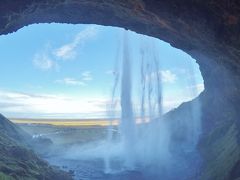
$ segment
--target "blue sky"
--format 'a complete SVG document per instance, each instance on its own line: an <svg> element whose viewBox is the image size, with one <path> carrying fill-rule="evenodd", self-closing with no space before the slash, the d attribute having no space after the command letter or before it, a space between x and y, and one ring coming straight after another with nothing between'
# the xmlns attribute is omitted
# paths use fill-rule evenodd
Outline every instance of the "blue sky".
<svg viewBox="0 0 240 180"><path fill-rule="evenodd" d="M114 77L112 73L116 60L121 54L121 48L123 32L124 30L120 28L91 25L44 24L26 26L15 33L1 36L0 39L0 46L1 50L0 57L1 76L0 81L0 112L9 117L29 117L34 118L45 117L47 118L52 117L56 118L60 117L77 118L103 117L105 114L106 105L111 97L111 89L113 85ZM168 44L160 40L131 32L128 32L132 64L134 65L133 74L136 75L139 73L140 58L141 60L140 51L141 47L147 48L151 49L153 44L158 55L160 63L160 69L163 80L164 110L165 112L177 106L182 102L190 100L203 90L203 81L198 66L192 58L182 51L174 48ZM137 76L133 76L134 85L133 100L137 105L139 92L137 91L139 83Z"/></svg>

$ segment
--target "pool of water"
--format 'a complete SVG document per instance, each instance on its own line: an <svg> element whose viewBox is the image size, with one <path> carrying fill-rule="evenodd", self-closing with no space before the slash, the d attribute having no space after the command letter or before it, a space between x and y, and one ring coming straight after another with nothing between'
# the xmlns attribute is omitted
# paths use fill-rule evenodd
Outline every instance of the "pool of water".
<svg viewBox="0 0 240 180"><path fill-rule="evenodd" d="M198 161L194 160L194 156L191 157L192 161L192 166L189 166L189 164L181 158L180 158L175 162L178 162L169 166L150 166L140 167L142 166L137 167L133 170L128 170L123 168L121 162L117 161L112 163L112 170L109 174L105 172L105 167L103 159L79 160L65 159L56 155L55 157L51 157L47 159L51 164L61 167L64 171L70 171L70 170L74 172L74 179L77 180L188 180L197 179L197 175L195 171L197 171L193 164L197 165Z"/></svg>
<svg viewBox="0 0 240 180"><path fill-rule="evenodd" d="M133 170L131 171L122 169L114 170L113 171L109 173L105 173L105 168L103 160L93 160L89 161L85 160L72 160L60 159L55 157L55 158L48 159L48 160L51 164L59 166L63 169L67 171L71 170L74 171L74 179L79 180L96 180L94 179L101 180L148 180L150 177L145 174L144 174L139 170ZM154 179L160 179L159 177L155 177Z"/></svg>

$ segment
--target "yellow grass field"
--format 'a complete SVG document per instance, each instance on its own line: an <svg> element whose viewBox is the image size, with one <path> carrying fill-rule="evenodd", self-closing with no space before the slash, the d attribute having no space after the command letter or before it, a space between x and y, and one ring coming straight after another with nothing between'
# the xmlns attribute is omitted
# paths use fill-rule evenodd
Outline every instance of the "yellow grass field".
<svg viewBox="0 0 240 180"><path fill-rule="evenodd" d="M110 121L106 120L100 120L92 119L82 120L78 119L80 120L73 119L75 120L69 119L54 120L40 119L10 119L13 123L20 124L40 124L44 125L45 124L59 126L106 126L110 125ZM118 125L118 120L113 120L112 123L112 125Z"/></svg>

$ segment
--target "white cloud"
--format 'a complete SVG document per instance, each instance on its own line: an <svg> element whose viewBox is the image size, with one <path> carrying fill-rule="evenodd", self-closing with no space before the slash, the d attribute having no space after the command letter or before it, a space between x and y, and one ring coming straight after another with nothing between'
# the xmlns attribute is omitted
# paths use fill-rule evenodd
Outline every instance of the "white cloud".
<svg viewBox="0 0 240 180"><path fill-rule="evenodd" d="M104 114L106 109L106 105L109 101L105 98L75 97L67 96L63 95L41 94L30 94L17 92L5 91L0 91L0 112L8 116L13 117L24 117L24 116L36 118L45 117L52 117L58 114L58 117L65 117L70 118L73 116L82 117L88 115L93 116L97 114Z"/></svg>
<svg viewBox="0 0 240 180"><path fill-rule="evenodd" d="M89 81L93 80L93 79L92 75L90 71L86 71L82 73L82 81Z"/></svg>
<svg viewBox="0 0 240 180"><path fill-rule="evenodd" d="M161 73L161 77L163 82L168 83L174 83L176 80L177 79L176 74L172 73L170 70L162 70Z"/></svg>
<svg viewBox="0 0 240 180"><path fill-rule="evenodd" d="M195 95L193 96L196 96L200 94L204 89L204 84L203 83L199 83L199 84L188 86L187 89L193 94Z"/></svg>
<svg viewBox="0 0 240 180"><path fill-rule="evenodd" d="M67 44L61 46L60 48L54 49L48 44L46 45L45 50L43 53L36 53L34 57L33 58L33 65L42 70L46 70L57 69L57 71L60 67L56 60L54 60L59 58L64 60L73 59L77 55L77 51L76 48L81 45L83 45L89 40L93 38L97 35L97 26L91 25L86 28L77 34L71 42ZM91 80L91 77L85 77L85 80Z"/></svg>
<svg viewBox="0 0 240 180"><path fill-rule="evenodd" d="M75 86L85 86L86 84L86 83L80 80L79 80L72 78L65 78L63 79L54 81L57 83L68 85Z"/></svg>
<svg viewBox="0 0 240 180"><path fill-rule="evenodd" d="M76 51L74 51L75 46L74 46L71 44L66 44L68 45L64 45L52 53L54 54L54 55L60 58L65 59L71 59L75 57L76 55Z"/></svg>
<svg viewBox="0 0 240 180"><path fill-rule="evenodd" d="M113 70L108 70L104 72L108 75L115 75L117 72Z"/></svg>
<svg viewBox="0 0 240 180"><path fill-rule="evenodd" d="M160 71L159 72L160 77L161 75L161 79L163 83L174 83L177 79L176 73L175 75L172 71L168 70L162 70ZM152 79L150 80L155 80L155 73L151 73L149 77L149 75L146 76L146 80Z"/></svg>
<svg viewBox="0 0 240 180"><path fill-rule="evenodd" d="M64 45L59 48L57 48L54 52L53 50L53 54L57 57L65 60L69 59L73 59L76 55L77 54L76 49L79 45L84 45L85 42L89 40L96 36L97 32L97 30L96 26L90 25L92 26L89 26L77 34L73 40L69 43Z"/></svg>
<svg viewBox="0 0 240 180"><path fill-rule="evenodd" d="M42 70L48 70L52 69L57 68L57 66L56 62L55 62L45 53L40 53L42 54L37 53L37 55L36 53L33 59L33 62L34 66Z"/></svg>
<svg viewBox="0 0 240 180"><path fill-rule="evenodd" d="M199 93L203 91L204 89L204 84L202 83L199 84L198 85L197 83L196 88Z"/></svg>
<svg viewBox="0 0 240 180"><path fill-rule="evenodd" d="M93 80L93 79L92 75L90 71L84 71L83 73L82 71L81 78L79 79L67 77L59 80L54 81L56 82L54 83L65 84L63 85L79 86L85 86L88 84L86 83Z"/></svg>

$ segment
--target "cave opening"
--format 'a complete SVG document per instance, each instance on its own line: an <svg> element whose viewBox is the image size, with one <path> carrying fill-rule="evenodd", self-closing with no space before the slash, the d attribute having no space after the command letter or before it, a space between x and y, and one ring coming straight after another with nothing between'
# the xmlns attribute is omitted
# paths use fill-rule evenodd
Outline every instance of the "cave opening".
<svg viewBox="0 0 240 180"><path fill-rule="evenodd" d="M0 97L1 103L0 112L17 124L39 141L39 145L34 145L35 151L42 143L50 147L37 152L51 163L59 165L66 169L75 170L77 178L83 177L79 169L83 169L85 162L89 163L90 171L92 163L87 160L93 158L97 159L102 158L106 161L106 151L110 144L103 145L103 139L109 135L109 129L105 128L114 119L112 131L112 135L117 139L119 132L115 127L118 123L122 112L121 104L120 89L116 90L115 100L117 104L114 110L114 116L109 108L111 104L111 94L112 88L116 82L116 76L121 70L121 59L127 58L122 53L124 46L124 30L119 28L90 25L41 24L25 27L13 34L2 36L0 40L0 46L3 51L0 56L3 69L1 73L4 78L0 82L1 86ZM157 39L137 34L133 32L128 32L128 49L132 65L132 96L134 115L139 122L143 118L150 119L150 111L157 111L154 103L146 109L147 114L142 117L141 99L142 95L141 72L143 58L147 62L145 66L146 71L144 77L149 86L154 84L158 79L154 77L156 64L151 64L151 59L157 59L159 67L156 73L161 77L162 99L162 110L164 114L173 110L185 102L193 100L204 90L204 85L200 70L195 60L181 50L173 48L168 44ZM178 137L174 134L165 136L165 134L157 133L166 131L162 126L155 129L147 127L149 132L153 132L138 148L146 145L152 147L146 150L153 154L159 148L163 150L163 146L182 146L184 154L191 149L188 138L193 135L191 123L187 120L182 121L176 125L167 125L174 129L179 128ZM111 147L112 157L122 155L122 145L118 143ZM109 169L100 163L95 168L96 174L103 173L108 174ZM114 174L113 179L122 171L121 163L115 163L112 170ZM145 152L137 157L150 156L146 159L142 157L142 161L152 161L155 157ZM182 138L178 143L165 144L165 138L173 138L175 142ZM146 87L146 95L152 93L153 98L158 95L151 92L155 87ZM130 167L131 173L126 176L142 177L139 172L135 173ZM161 147L151 146L160 140ZM179 175L187 170L179 168ZM160 169L173 166L165 166L160 163ZM159 159L166 164L169 159ZM182 131L189 131L186 135ZM88 178L93 178L88 173ZM52 158L53 154L58 158ZM122 74L127 73L122 70ZM184 145L184 141L189 142ZM161 175L165 174L162 170ZM151 85L147 82L153 82Z"/></svg>
<svg viewBox="0 0 240 180"><path fill-rule="evenodd" d="M174 154L183 154L184 159L175 158L184 167L188 167L189 163L183 163L199 158L193 154L189 157L189 149L182 145L186 139L185 130L190 128L185 124L191 119L191 112L196 101L200 101L202 106L202 132L197 149L202 159L202 163L197 175L188 179L235 179L239 178L240 147L239 143L240 133L239 118L240 114L239 105L240 100L239 91L239 59L240 55L239 32L239 10L240 4L236 1L197 1L187 0L183 3L176 0L165 1L161 0L134 0L130 1L94 0L86 1L66 0L53 1L49 0L35 1L31 0L17 1L11 0L9 1L1 1L0 12L0 34L2 35L14 32L28 25L38 23L63 23L78 24L83 23L122 27L128 29L163 40L191 55L199 64L204 81L204 91L196 99L182 104L164 116L172 128L171 139L173 140L170 146ZM17 144L26 143L19 128L0 114L0 136L1 140L0 179L4 178L37 179L73 179L66 174L51 167L40 159L36 159L36 155L27 150L28 145L22 148ZM18 102L9 103L8 99L20 97L28 99L28 94L20 94L5 92L10 89L4 89L5 104L0 106L6 109L13 106L19 111L21 107ZM49 107L53 104L58 104L59 109L66 110L60 105L63 104L62 99L54 103L48 101L45 105ZM10 75L5 68L1 68L3 80ZM181 178L185 173L176 167L173 171L178 173ZM54 66L55 70L59 67L50 63L45 63L44 67ZM77 83L72 79L64 79L71 83ZM92 166L86 162L83 169ZM131 179L137 176L137 172L132 174ZM126 179L126 176L119 176L118 179ZM35 104L41 104L38 100L34 99ZM85 173L92 172L90 167ZM18 68L12 68L16 73ZM112 179L108 175L105 179ZM165 173L169 169L165 167ZM147 179L159 179L153 177ZM31 103L27 101L24 105ZM14 78L11 82L16 82ZM46 140L46 144L51 143ZM20 66L16 63L15 67ZM192 166L196 166L193 162Z"/></svg>

